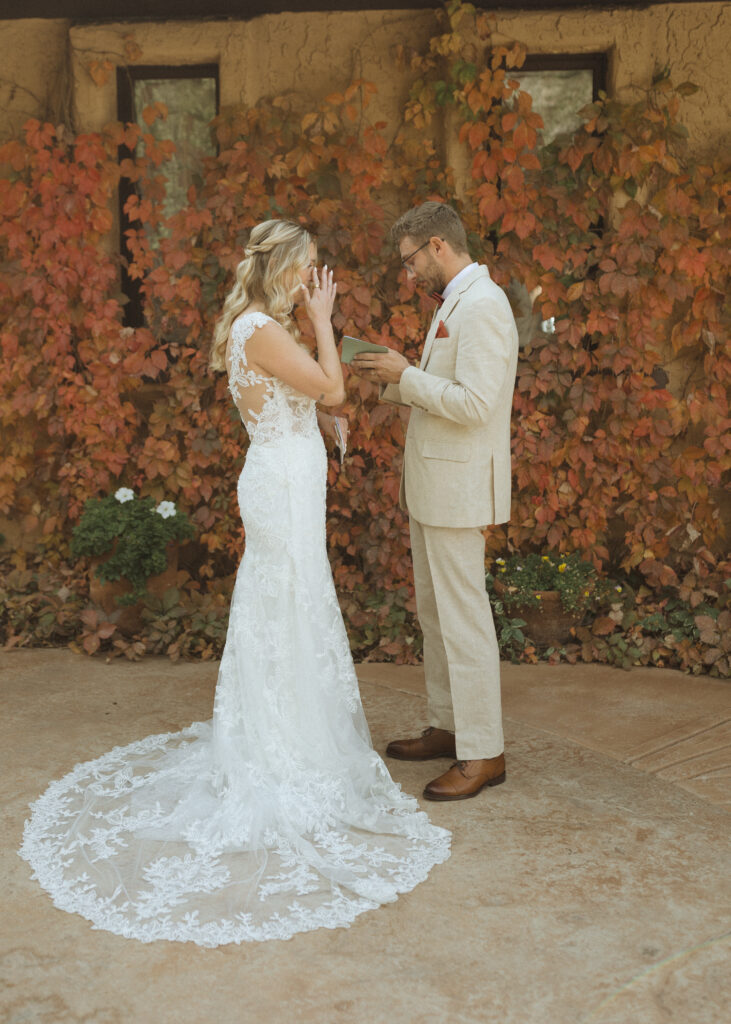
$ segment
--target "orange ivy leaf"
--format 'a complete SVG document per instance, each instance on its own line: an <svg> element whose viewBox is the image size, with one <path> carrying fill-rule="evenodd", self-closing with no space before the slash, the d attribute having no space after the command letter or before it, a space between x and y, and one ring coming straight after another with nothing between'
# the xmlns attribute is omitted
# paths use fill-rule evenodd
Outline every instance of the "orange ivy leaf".
<svg viewBox="0 0 731 1024"><path fill-rule="evenodd" d="M104 61L93 60L89 63L88 68L89 74L96 85L100 87L105 85L109 80L113 71L113 65L109 59L102 60Z"/></svg>

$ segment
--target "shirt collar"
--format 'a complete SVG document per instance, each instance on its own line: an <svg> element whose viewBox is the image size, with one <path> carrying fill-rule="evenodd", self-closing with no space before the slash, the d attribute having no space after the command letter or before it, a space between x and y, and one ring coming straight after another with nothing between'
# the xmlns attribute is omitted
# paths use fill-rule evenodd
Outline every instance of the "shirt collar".
<svg viewBox="0 0 731 1024"><path fill-rule="evenodd" d="M443 299L447 299L450 294L459 284L463 280L475 270L479 266L477 262L472 262L456 274L447 284L442 293Z"/></svg>

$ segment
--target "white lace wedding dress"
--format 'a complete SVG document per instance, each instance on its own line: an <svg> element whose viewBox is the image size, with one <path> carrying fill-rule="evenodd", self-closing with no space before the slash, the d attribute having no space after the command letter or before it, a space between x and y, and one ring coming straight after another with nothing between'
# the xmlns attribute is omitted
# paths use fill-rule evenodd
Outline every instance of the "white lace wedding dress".
<svg viewBox="0 0 731 1024"><path fill-rule="evenodd" d="M99 928L147 942L159 939L195 942L201 946L289 937L299 931L348 925L358 914L395 899L425 879L432 866L448 858L450 833L433 825L392 779L371 742L327 557L325 531L326 456L313 401L275 379L258 376L246 366L245 342L268 318L258 313L241 315L233 327L229 386L252 442L237 486L247 545L236 579L211 722L197 722L181 732L149 736L82 764L51 786L32 806L20 852L59 908L82 915Z"/></svg>

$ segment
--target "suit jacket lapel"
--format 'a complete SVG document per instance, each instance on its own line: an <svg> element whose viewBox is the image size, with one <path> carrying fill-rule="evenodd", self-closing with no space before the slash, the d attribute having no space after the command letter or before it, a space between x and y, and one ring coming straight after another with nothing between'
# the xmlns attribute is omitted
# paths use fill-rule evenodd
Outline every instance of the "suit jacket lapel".
<svg viewBox="0 0 731 1024"><path fill-rule="evenodd" d="M438 307L434 314L424 343L420 364L420 368L423 369L426 363L436 331L438 328L439 319L438 314L441 308L442 307Z"/></svg>
<svg viewBox="0 0 731 1024"><path fill-rule="evenodd" d="M484 275L490 276L486 267L480 265L470 274L460 286L455 289L435 312L429 331L426 338L420 364L420 369L425 369L430 356L438 327L440 321L444 321L446 326L447 318L452 314L459 301L460 296L480 277Z"/></svg>
<svg viewBox="0 0 731 1024"><path fill-rule="evenodd" d="M458 302L461 290L457 289L449 295L442 305L437 308L425 342L421 361L420 368L424 369L428 361L432 349L439 323L447 319L454 309Z"/></svg>

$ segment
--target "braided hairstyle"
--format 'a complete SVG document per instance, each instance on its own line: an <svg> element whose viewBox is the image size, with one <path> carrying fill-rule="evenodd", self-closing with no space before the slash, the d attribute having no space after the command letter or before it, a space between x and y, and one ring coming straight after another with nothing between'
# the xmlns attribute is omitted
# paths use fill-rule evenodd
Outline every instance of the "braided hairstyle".
<svg viewBox="0 0 731 1024"><path fill-rule="evenodd" d="M209 364L213 371L226 371L225 355L229 334L234 321L252 302L259 302L269 316L294 333L291 311L300 286L298 271L308 264L310 253L310 247L314 240L308 231L300 225L285 220L269 220L256 225L252 230L242 260L237 266L235 283L225 300L222 312L215 326Z"/></svg>

